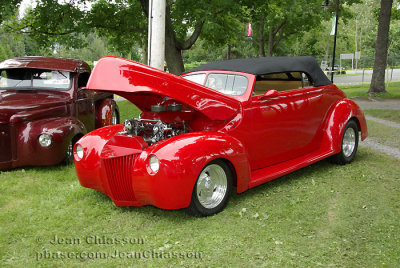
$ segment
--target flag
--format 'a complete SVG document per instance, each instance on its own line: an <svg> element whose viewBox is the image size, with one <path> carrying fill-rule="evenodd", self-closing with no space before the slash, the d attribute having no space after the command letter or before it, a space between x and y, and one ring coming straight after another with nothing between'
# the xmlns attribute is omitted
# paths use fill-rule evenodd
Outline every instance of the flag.
<svg viewBox="0 0 400 268"><path fill-rule="evenodd" d="M252 37L252 28L251 23L248 23L248 32L247 37L250 38Z"/></svg>
<svg viewBox="0 0 400 268"><path fill-rule="evenodd" d="M330 35L335 35L336 27L336 14L334 14L332 20L332 27Z"/></svg>

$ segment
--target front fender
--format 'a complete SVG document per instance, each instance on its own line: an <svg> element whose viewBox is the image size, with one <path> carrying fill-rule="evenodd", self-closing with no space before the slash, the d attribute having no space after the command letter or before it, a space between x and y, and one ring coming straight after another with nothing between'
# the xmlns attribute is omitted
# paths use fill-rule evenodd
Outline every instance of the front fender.
<svg viewBox="0 0 400 268"><path fill-rule="evenodd" d="M364 140L368 135L366 120L363 112L357 104L353 101L349 99L344 99L337 102L331 110L329 115L325 126L323 139L322 143L326 150L331 151L335 154L341 152L341 143L344 129L348 121L353 118L355 119L361 133L361 139Z"/></svg>
<svg viewBox="0 0 400 268"><path fill-rule="evenodd" d="M71 117L58 117L54 118L48 118L26 123L18 127L17 134L17 145L18 143L17 152L19 165L52 165L60 163L64 159L67 148L74 136L86 132L84 125L78 119ZM48 134L52 140L52 144L48 147L44 148L39 144L38 139L41 133Z"/></svg>
<svg viewBox="0 0 400 268"><path fill-rule="evenodd" d="M105 188L101 179L101 166L100 156L103 149L107 142L118 132L122 131L122 125L120 124L118 125L113 125L101 128L95 130L90 132L77 141L74 148L74 156L75 166L76 172L80 181L81 185L85 187L95 189L101 192L106 193ZM77 160L76 153L76 147L79 143L84 149L84 154L82 159Z"/></svg>
<svg viewBox="0 0 400 268"><path fill-rule="evenodd" d="M236 139L228 135L217 132L198 132L180 135L160 142L142 152L136 161L134 167L133 187L137 200L143 204L151 204L164 209L175 209L187 207L190 203L193 188L199 174L206 164L215 159L222 158L226 160L230 163L233 173L237 175L237 191L242 192L248 189L250 174L250 170L247 155L244 146ZM150 155L156 155L160 163L160 167L158 172L154 174L149 168L148 163Z"/></svg>

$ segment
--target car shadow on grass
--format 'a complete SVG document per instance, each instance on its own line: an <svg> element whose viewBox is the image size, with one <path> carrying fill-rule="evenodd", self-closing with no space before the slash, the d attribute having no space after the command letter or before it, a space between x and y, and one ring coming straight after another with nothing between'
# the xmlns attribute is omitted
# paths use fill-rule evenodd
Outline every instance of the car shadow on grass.
<svg viewBox="0 0 400 268"><path fill-rule="evenodd" d="M317 174L323 174L332 172L336 169L345 166L339 166L331 163L326 159L316 163L258 186L239 194L236 193L236 188L234 187L228 204L224 211L211 217L219 217L218 215L223 217L224 213L232 214L237 212L238 209L253 205L260 207L266 204L252 204L257 200L258 196L262 196L280 193L284 194L294 188L312 184L313 177ZM131 213L133 217L153 217L154 220L160 220L173 222L182 221L194 221L198 219L187 214L184 209L170 210L162 209L149 205L138 207L117 207L108 196L100 192L90 189L86 189L80 193L85 200L92 199L89 203L96 203L96 205L102 206L117 213ZM368 153L358 154L354 162L367 161ZM90 197L87 195L90 190Z"/></svg>

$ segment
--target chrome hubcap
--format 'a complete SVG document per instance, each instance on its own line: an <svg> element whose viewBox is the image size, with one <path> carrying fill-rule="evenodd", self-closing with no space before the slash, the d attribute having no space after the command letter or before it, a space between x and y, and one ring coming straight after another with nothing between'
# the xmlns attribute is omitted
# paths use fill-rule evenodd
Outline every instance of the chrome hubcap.
<svg viewBox="0 0 400 268"><path fill-rule="evenodd" d="M355 148L356 140L356 134L354 130L355 129L348 127L350 128L347 128L344 134L342 146L342 150L345 157L350 157L353 152Z"/></svg>
<svg viewBox="0 0 400 268"><path fill-rule="evenodd" d="M114 125L118 123L117 120L117 114L115 110L113 110L112 117L112 124Z"/></svg>
<svg viewBox="0 0 400 268"><path fill-rule="evenodd" d="M206 167L201 173L197 182L197 197L201 205L206 208L210 209L214 208L220 204L224 198L227 192L227 177L225 172L223 168L217 164L213 164Z"/></svg>

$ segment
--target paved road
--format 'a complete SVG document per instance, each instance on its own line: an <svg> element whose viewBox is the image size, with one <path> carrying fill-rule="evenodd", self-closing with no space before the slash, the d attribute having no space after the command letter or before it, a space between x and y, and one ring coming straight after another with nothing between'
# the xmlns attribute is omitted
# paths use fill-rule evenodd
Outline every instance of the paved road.
<svg viewBox="0 0 400 268"><path fill-rule="evenodd" d="M394 99L368 98L362 98L358 97L353 99L363 110L372 109L396 110L400 110L400 99ZM364 146L391 156L400 160L400 149L397 147L391 146L385 139L374 137L374 133L370 133L370 135L364 142L360 142L360 146ZM368 125L369 120L370 121L398 130L400 129L400 124L398 123L382 119L367 115L366 117ZM397 137L400 141L400 132L397 132Z"/></svg>
<svg viewBox="0 0 400 268"><path fill-rule="evenodd" d="M365 83L370 83L372 76L372 70L365 70L364 72L362 71L347 71L346 75L335 75L334 78L334 83L340 86L341 85L353 85ZM395 82L399 82L400 80L400 69L391 69L386 72L386 79L389 78L389 80ZM330 80L330 73L326 74Z"/></svg>
<svg viewBox="0 0 400 268"><path fill-rule="evenodd" d="M374 109L383 110L400 110L400 99L388 99L373 97L354 97L356 98L351 98L364 110Z"/></svg>
<svg viewBox="0 0 400 268"><path fill-rule="evenodd" d="M394 146L384 139L376 137L374 137L373 133L369 133L371 134L367 139L362 142L360 142L360 146L364 146L383 153L398 159L400 160L400 150L398 147ZM400 129L400 124L398 123L367 115L366 117L367 121L367 123L370 121L395 129ZM400 133L398 132L394 135L398 135L395 137L400 140Z"/></svg>

